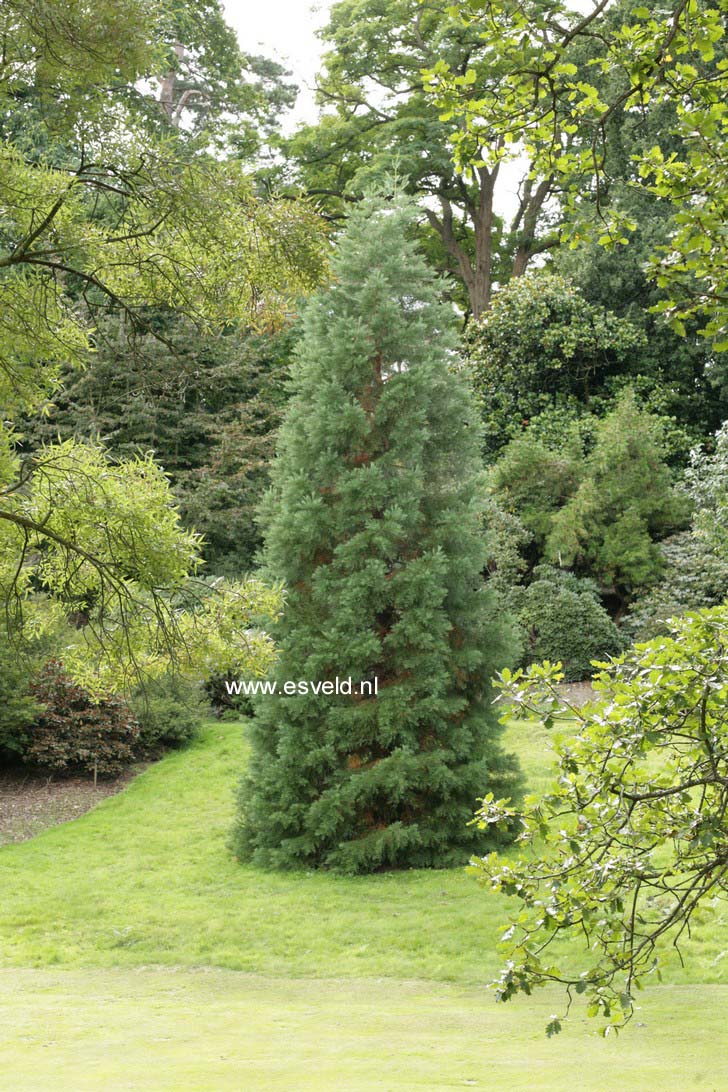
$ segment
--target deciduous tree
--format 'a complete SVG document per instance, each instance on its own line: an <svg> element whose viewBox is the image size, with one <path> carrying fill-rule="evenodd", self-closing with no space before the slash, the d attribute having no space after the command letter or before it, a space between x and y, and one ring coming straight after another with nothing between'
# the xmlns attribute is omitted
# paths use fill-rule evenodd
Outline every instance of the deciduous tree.
<svg viewBox="0 0 728 1092"><path fill-rule="evenodd" d="M517 201L504 220L504 196L516 182L502 170L498 136L481 128L473 169L463 170L453 163L450 142L451 123L441 120L439 107L425 91L423 71L444 60L455 73L467 71L479 43L479 31L453 18L448 0L342 0L332 6L330 21L321 34L327 49L317 86L322 112L318 122L299 131L285 149L306 192L318 197L330 215L341 216L346 203L357 198L364 186L396 169L412 194L421 199L424 248L434 266L450 274L455 296L476 319L489 308L494 285L524 272L535 256L546 252L558 241L553 222L558 207L548 200L553 194L553 173L533 178L524 166ZM492 87L497 75L490 57L487 64L477 66L478 78Z"/></svg>
<svg viewBox="0 0 728 1092"><path fill-rule="evenodd" d="M505 859L494 854L476 862L475 871L492 889L513 897L520 904L503 939L509 958L497 986L500 1001L551 983L562 983L570 1000L583 994L589 1015L604 1020L604 1031L631 1016L637 991L652 974L659 978L659 965L668 947L686 938L702 907L728 894L728 847L725 820L728 789L726 699L728 692L728 632L725 607L701 612L671 625L669 635L637 647L603 669L595 682L595 700L580 708L566 704L557 685L562 676L558 664L531 668L528 673L504 674L504 691L515 714L543 719L553 729L557 766L552 787L521 811L503 800L487 799L479 817L485 829L520 820L520 854ZM554 941L570 936L569 957ZM550 1035L560 1030L561 1020L554 1016L547 1029ZM555 731L555 719L566 715L570 718Z"/></svg>
<svg viewBox="0 0 728 1092"><path fill-rule="evenodd" d="M703 320L703 332L719 351L728 348L727 264L724 228L726 217L726 163L728 62L721 53L727 0L708 6L697 0L679 0L662 10L653 5L625 6L618 0L597 0L582 12L558 0L471 0L456 7L465 26L480 33L481 47L463 72L443 58L432 68L429 85L442 109L452 120L457 162L462 166L479 163L483 133L500 143L502 154L517 148L532 160L536 177L553 177L564 200L566 235L575 247L583 237L597 237L606 245L626 245L635 226L632 210L608 199L608 150L617 118L667 104L673 112L667 147L659 140L631 168L646 191L672 204L673 216L669 238L657 244L651 257L652 274L664 295L658 306L680 333L688 320ZM480 67L490 59L495 67L496 80L482 80ZM583 216L585 190L593 196L591 227ZM584 49L592 49L591 70L583 71Z"/></svg>
<svg viewBox="0 0 728 1092"><path fill-rule="evenodd" d="M287 301L315 280L323 245L310 214L296 204L261 202L240 164L203 154L174 134L156 140L122 93L155 70L166 10L144 0L96 6L52 2L3 7L3 62L0 72L0 107L6 139L0 146L0 394L5 416L0 434L0 589L16 627L29 618L28 596L41 590L75 619L106 653L106 667L135 664L153 670L171 651L189 648L205 632L222 655L225 629L251 667L267 665L271 643L252 629L254 611L271 608L277 599L256 583L207 598L197 611L184 610L180 599L197 565L199 538L181 529L165 476L147 456L115 464L97 443L50 445L24 460L16 449L13 424L21 413L33 413L55 391L62 367L83 364L94 345L93 318L110 310L123 316L134 330L164 335L153 323L160 309L173 308L205 329L287 308ZM63 657L81 672L104 671L90 651Z"/></svg>

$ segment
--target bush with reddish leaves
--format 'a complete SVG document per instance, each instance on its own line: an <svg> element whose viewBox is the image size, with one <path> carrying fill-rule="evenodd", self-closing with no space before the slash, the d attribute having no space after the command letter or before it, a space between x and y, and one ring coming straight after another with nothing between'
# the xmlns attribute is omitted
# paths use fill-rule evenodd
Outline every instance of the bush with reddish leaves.
<svg viewBox="0 0 728 1092"><path fill-rule="evenodd" d="M127 703L117 695L96 700L64 673L61 662L49 661L29 689L43 711L27 730L27 745L22 756L24 762L50 771L96 773L103 777L114 777L123 771L136 758L136 745L140 728Z"/></svg>

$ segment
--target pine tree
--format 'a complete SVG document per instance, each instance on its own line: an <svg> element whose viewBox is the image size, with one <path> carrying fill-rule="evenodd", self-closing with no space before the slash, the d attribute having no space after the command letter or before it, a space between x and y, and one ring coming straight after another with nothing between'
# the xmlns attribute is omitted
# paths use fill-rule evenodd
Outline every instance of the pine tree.
<svg viewBox="0 0 728 1092"><path fill-rule="evenodd" d="M346 872L365 872L384 867L442 866L463 861L472 850L483 849L482 835L469 826L477 800L488 792L511 797L519 781L515 760L501 750L496 716L491 708L490 677L508 656L509 637L482 582L485 552L478 502L483 495L476 410L468 383L454 368L453 310L439 300L436 281L412 239L413 210L404 196L386 201L371 194L351 215L333 261L334 283L307 304L294 375L294 395L284 422L263 515L266 570L287 586L287 605L275 635L282 652L275 671L278 694L257 700L251 765L239 791L240 811L233 842L239 855L269 867L322 866ZM352 678L352 695L282 694L284 680L330 680ZM370 696L358 683L377 679L378 694Z"/></svg>

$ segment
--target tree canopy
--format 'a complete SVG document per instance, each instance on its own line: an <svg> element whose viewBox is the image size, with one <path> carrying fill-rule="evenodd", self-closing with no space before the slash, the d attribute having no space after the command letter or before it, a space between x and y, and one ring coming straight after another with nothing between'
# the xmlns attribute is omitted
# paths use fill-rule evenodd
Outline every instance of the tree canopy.
<svg viewBox="0 0 728 1092"><path fill-rule="evenodd" d="M491 309L467 330L468 356L484 420L486 458L491 459L511 437L518 435L539 412L552 408L582 411L597 408L614 393L610 388L628 379L634 358L638 358L645 341L644 333L632 322L586 300L580 289L565 277L539 270L510 282L495 295Z"/></svg>
<svg viewBox="0 0 728 1092"><path fill-rule="evenodd" d="M466 70L479 42L478 30L453 17L447 0L342 0L332 6L330 21L321 33L327 48L318 82L318 96L322 111L319 122L302 128L287 145L287 153L305 191L320 198L330 215L341 216L343 203L357 199L363 186L396 171L410 192L421 199L421 216L429 227L423 234L424 249L435 266L452 276L456 297L476 318L488 310L494 285L524 272L533 258L555 245L554 208L548 203L553 190L551 178L524 178L515 210L505 222L500 210L499 193L509 185L500 174L500 165L483 157L471 171L454 165L449 140L451 126L439 118L440 109L424 88L423 70L444 62L455 72ZM478 67L478 77L491 86L495 74L485 65ZM481 134L484 145L490 146L490 134Z"/></svg>
<svg viewBox="0 0 728 1092"><path fill-rule="evenodd" d="M166 478L147 456L113 463L97 443L54 443L26 457L18 449L14 427L20 414L36 412L56 389L62 367L82 367L94 347L100 317L113 312L134 330L165 338L154 314L171 309L208 331L238 320L270 322L319 279L325 248L314 214L299 203L260 200L241 161L213 157L184 132L153 132L135 105L140 81L156 73L170 32L165 7L136 0L96 8L53 1L36 5L6 5L2 12L4 61L0 75L0 396L6 413L0 432L0 524L3 597L15 604L14 625L32 617L28 597L43 592L84 622L84 636L96 635L112 660L155 665L164 651L189 646L194 626L178 600L198 564L199 537L181 529ZM268 662L269 641L253 634L253 614L277 609L277 598L255 583L204 599L195 621L196 630L220 637L230 623L238 646L258 649L261 670ZM214 24L219 8L209 8ZM227 623L219 612L227 603Z"/></svg>
<svg viewBox="0 0 728 1092"><path fill-rule="evenodd" d="M201 332L185 317L166 313L155 320L165 340L150 333L136 335L122 318L109 317L99 321L95 332L95 350L83 369L64 367L60 386L41 414L24 415L17 425L23 439L18 445L26 455L57 439L100 440L115 458L141 457L151 452L168 475L184 526L195 528L203 537L200 548L209 573L236 577L252 568L260 540L255 517L256 506L266 488L275 435L288 395L288 366L297 329L287 324L281 331L259 332L235 325L220 332Z"/></svg>
<svg viewBox="0 0 728 1092"><path fill-rule="evenodd" d="M651 259L652 274L665 295L659 306L681 333L689 318L703 319L703 331L718 350L728 348L725 225L728 61L720 54L727 0L709 7L696 0L679 0L662 11L650 6L626 7L617 0L600 0L581 13L559 0L477 0L452 7L465 25L480 34L481 46L463 72L442 58L430 70L428 85L447 118L458 122L451 132L458 164L476 170L483 157L483 134L493 141L488 162L497 163L523 153L531 159L535 175L555 178L566 210L565 235L575 247L583 238L597 235L605 245L625 245L635 224L629 210L607 200L608 149L616 118L642 113L666 102L675 116L667 131L667 148L658 142L631 165L636 184L674 206L669 238L656 246ZM594 196L590 220L581 215L585 189ZM481 64L490 65L498 75L494 82L480 79ZM584 72L584 48L594 51Z"/></svg>

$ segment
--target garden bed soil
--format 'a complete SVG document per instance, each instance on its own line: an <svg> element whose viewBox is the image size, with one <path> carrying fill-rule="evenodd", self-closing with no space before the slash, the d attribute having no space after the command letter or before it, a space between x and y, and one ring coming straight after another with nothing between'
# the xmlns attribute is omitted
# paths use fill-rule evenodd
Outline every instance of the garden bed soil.
<svg viewBox="0 0 728 1092"><path fill-rule="evenodd" d="M92 779L80 777L70 778L57 778L34 774L21 770L0 771L0 844L25 841L48 828L74 819L88 811L105 798L122 790L140 770L137 766L112 780L99 781L95 787Z"/></svg>

